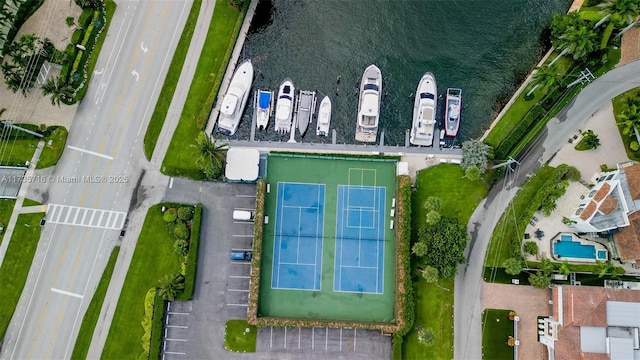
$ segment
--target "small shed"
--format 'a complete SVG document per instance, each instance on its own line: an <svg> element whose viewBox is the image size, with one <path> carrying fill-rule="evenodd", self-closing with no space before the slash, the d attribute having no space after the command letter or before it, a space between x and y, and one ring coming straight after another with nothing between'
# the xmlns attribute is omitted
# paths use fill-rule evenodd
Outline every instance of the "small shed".
<svg viewBox="0 0 640 360"><path fill-rule="evenodd" d="M226 180L237 182L255 182L259 176L260 153L257 149L247 148L230 148L227 152L227 156L225 174Z"/></svg>

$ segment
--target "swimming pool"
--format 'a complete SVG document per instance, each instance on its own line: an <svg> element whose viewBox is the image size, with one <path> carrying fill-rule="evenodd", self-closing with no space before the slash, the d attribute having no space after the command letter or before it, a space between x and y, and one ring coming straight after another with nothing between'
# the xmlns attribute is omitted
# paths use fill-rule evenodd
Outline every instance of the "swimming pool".
<svg viewBox="0 0 640 360"><path fill-rule="evenodd" d="M578 241L574 241L572 235L565 235L564 233L559 241L553 243L553 250L556 256L563 258L575 258L582 259L603 260L607 260L607 250L596 250L595 245L584 245Z"/></svg>

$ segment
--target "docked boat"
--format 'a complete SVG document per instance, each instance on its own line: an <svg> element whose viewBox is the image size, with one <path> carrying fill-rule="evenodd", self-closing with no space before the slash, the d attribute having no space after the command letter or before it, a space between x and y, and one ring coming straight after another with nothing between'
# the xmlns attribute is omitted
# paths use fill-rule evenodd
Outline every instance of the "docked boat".
<svg viewBox="0 0 640 360"><path fill-rule="evenodd" d="M275 131L280 132L287 133L291 130L293 109L294 105L295 89L291 79L285 78L281 84L279 89L278 98L276 103L275 120Z"/></svg>
<svg viewBox="0 0 640 360"><path fill-rule="evenodd" d="M382 75L380 70L376 65L371 65L365 69L361 82L357 124L355 138L358 141L371 143L376 141L379 122L380 97L382 93Z"/></svg>
<svg viewBox="0 0 640 360"><path fill-rule="evenodd" d="M256 122L256 128L259 130L265 130L268 126L272 111L274 99L274 95L273 91L261 90L259 89L256 93L254 97L254 115Z"/></svg>
<svg viewBox="0 0 640 360"><path fill-rule="evenodd" d="M316 102L316 93L312 91L307 91L301 90L298 97L297 110L297 120L299 132L303 137L312 120L312 116L313 116L315 112Z"/></svg>
<svg viewBox="0 0 640 360"><path fill-rule="evenodd" d="M451 137L457 136L460 124L461 102L461 98L462 90L455 88L448 88L446 97L445 126L446 136Z"/></svg>
<svg viewBox="0 0 640 360"><path fill-rule="evenodd" d="M317 127L316 134L319 136L328 136L330 127L331 113L332 105L329 97L325 96L321 102L319 107L317 119Z"/></svg>
<svg viewBox="0 0 640 360"><path fill-rule="evenodd" d="M410 137L410 143L414 145L423 146L431 146L433 143L436 121L437 99L437 90L435 78L432 73L427 72L421 79L418 85L414 102L413 117L413 122Z"/></svg>
<svg viewBox="0 0 640 360"><path fill-rule="evenodd" d="M223 99L219 114L218 123L218 131L226 135L232 135L236 132L247 102L254 75L253 67L250 60L244 60L237 68L232 78L228 89Z"/></svg>

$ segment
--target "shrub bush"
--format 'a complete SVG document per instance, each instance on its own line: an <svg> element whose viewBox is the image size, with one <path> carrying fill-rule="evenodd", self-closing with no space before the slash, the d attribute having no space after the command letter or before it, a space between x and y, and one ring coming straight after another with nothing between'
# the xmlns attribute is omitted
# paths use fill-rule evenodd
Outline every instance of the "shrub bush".
<svg viewBox="0 0 640 360"><path fill-rule="evenodd" d="M180 240L188 240L189 238L189 230L184 222L177 222L173 230L172 235L175 239Z"/></svg>
<svg viewBox="0 0 640 360"><path fill-rule="evenodd" d="M250 283L247 316L249 324L254 325L260 325L261 322L258 318L258 303L260 280L260 272L263 230L264 226L264 211L266 191L266 182L263 178L257 182L256 203L254 225L253 256L251 263Z"/></svg>
<svg viewBox="0 0 640 360"><path fill-rule="evenodd" d="M78 22L79 26L85 29L88 27L92 20L94 11L90 8L85 8L82 12L78 19L77 24Z"/></svg>
<svg viewBox="0 0 640 360"><path fill-rule="evenodd" d="M193 296L197 272L197 265L199 246L201 221L203 208L202 205L196 205L191 226L191 234L189 244L189 251L186 260L186 269L184 270L185 286L183 293L178 296L178 300L190 300Z"/></svg>
<svg viewBox="0 0 640 360"><path fill-rule="evenodd" d="M71 44L69 45L75 46L75 44L78 44L84 36L84 31L79 29L75 29L73 33L71 39Z"/></svg>
<svg viewBox="0 0 640 360"><path fill-rule="evenodd" d="M179 239L174 242L174 249L179 255L184 256L188 254L189 250L189 245L187 241L182 239Z"/></svg>
<svg viewBox="0 0 640 360"><path fill-rule="evenodd" d="M141 324L144 329L144 334L141 339L141 343L144 353L148 355L150 346L151 332L154 306L157 293L157 288L150 288L145 296L144 305L144 315Z"/></svg>
<svg viewBox="0 0 640 360"><path fill-rule="evenodd" d="M174 223L178 216L177 210L174 208L170 208L166 210L165 211L163 215L163 220L168 223Z"/></svg>
<svg viewBox="0 0 640 360"><path fill-rule="evenodd" d="M193 214L194 210L192 207L182 207L178 209L177 213L177 217L182 220L187 221L191 220L193 218Z"/></svg>
<svg viewBox="0 0 640 360"><path fill-rule="evenodd" d="M524 251L529 254L532 255L536 255L538 252L538 246L536 242L532 241L526 241L524 245Z"/></svg>

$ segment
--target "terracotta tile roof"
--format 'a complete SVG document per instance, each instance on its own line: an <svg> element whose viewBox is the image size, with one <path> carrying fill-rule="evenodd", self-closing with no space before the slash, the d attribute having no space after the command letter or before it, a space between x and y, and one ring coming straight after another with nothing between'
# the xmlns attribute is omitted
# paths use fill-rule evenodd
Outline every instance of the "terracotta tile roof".
<svg viewBox="0 0 640 360"><path fill-rule="evenodd" d="M604 200L601 204L600 203L599 209L604 215L608 215L612 213L613 211L617 209L618 205L618 202L613 197L609 195Z"/></svg>
<svg viewBox="0 0 640 360"><path fill-rule="evenodd" d="M555 347L555 359L570 360L577 360L581 359L579 331L578 330L577 335L577 339L569 340L560 340L556 342ZM560 333L560 334L564 334L564 331Z"/></svg>
<svg viewBox="0 0 640 360"><path fill-rule="evenodd" d="M586 220L590 218L592 214L596 211L597 207L596 203L594 201L590 201L589 203L580 215L580 217L582 220Z"/></svg>
<svg viewBox="0 0 640 360"><path fill-rule="evenodd" d="M635 199L640 199L640 164L636 164L631 166L623 168L627 178L632 199L637 200Z"/></svg>
<svg viewBox="0 0 640 360"><path fill-rule="evenodd" d="M608 360L610 359L609 354L603 353L582 353L582 360Z"/></svg>
<svg viewBox="0 0 640 360"><path fill-rule="evenodd" d="M638 237L640 230L640 212L636 212L628 216L629 218L630 226L622 227L619 232L614 235L614 241L622 262L636 259L640 259L640 242Z"/></svg>
<svg viewBox="0 0 640 360"><path fill-rule="evenodd" d="M596 202L600 202L609 192L611 188L611 186L607 183L605 182L598 191L594 197L594 199Z"/></svg>

